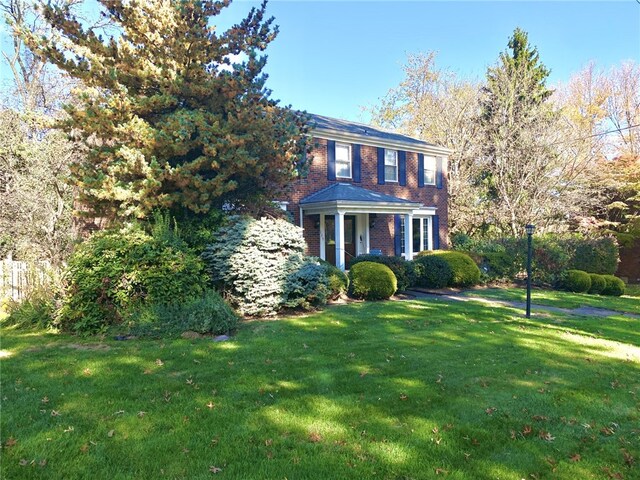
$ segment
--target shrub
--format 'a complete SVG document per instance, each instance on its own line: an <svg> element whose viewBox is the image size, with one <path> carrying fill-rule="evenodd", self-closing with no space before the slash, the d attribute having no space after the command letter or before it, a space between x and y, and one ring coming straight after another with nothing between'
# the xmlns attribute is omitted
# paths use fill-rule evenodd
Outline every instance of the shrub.
<svg viewBox="0 0 640 480"><path fill-rule="evenodd" d="M226 334L237 327L238 317L217 292L208 289L203 295L182 302L170 303L155 303L142 306L133 313L129 326L128 333L140 336L163 337L168 335L177 336L186 331L192 331L203 334Z"/></svg>
<svg viewBox="0 0 640 480"><path fill-rule="evenodd" d="M319 260L320 264L324 266L326 277L327 275L329 290L330 290L329 299L334 300L347 293L349 285L349 280L347 274L335 266L323 260Z"/></svg>
<svg viewBox="0 0 640 480"><path fill-rule="evenodd" d="M481 274L479 268L469 255L456 251L451 251L438 250L434 251L424 251L419 253L417 257L432 255L438 256L446 261L449 265L451 269L452 275L450 280L448 286L462 287L475 285L479 283Z"/></svg>
<svg viewBox="0 0 640 480"><path fill-rule="evenodd" d="M617 269L619 258L619 248L615 239L611 237L604 237L593 239L576 239L572 241L574 249L570 265L572 268L598 274L609 274L613 275Z"/></svg>
<svg viewBox="0 0 640 480"><path fill-rule="evenodd" d="M18 328L48 328L52 326L55 318L55 303L52 297L48 297L43 295L32 295L20 302L11 300L7 303L7 316L3 324L14 326Z"/></svg>
<svg viewBox="0 0 640 480"><path fill-rule="evenodd" d="M311 285L328 285L325 270L304 265L310 262L304 258L305 244L302 233L302 229L283 219L256 219L235 216L229 219L229 225L217 232L214 242L207 247L202 255L212 279L226 294L233 304L243 315L258 316L274 315L285 306L296 305L303 308L321 304L324 293L309 291Z"/></svg>
<svg viewBox="0 0 640 480"><path fill-rule="evenodd" d="M390 268L393 272L397 280L397 286L398 290L403 291L414 285L413 264L402 257L366 254L364 255L360 255L352 259L349 264L349 270L352 266L365 261L383 264Z"/></svg>
<svg viewBox="0 0 640 480"><path fill-rule="evenodd" d="M584 293L589 291L591 287L591 279L588 273L580 270L567 270L562 276L560 283L561 288L568 291L576 293Z"/></svg>
<svg viewBox="0 0 640 480"><path fill-rule="evenodd" d="M593 294L600 294L606 287L606 281L601 274L597 274L593 273L589 274L591 281L591 286L588 293Z"/></svg>
<svg viewBox="0 0 640 480"><path fill-rule="evenodd" d="M166 302L168 298L181 301L200 296L206 287L207 280L202 260L191 252L175 230L171 231L158 224L151 235L135 225L121 230L110 230L98 232L77 247L71 256L65 273L67 284L64 301L58 317L61 328L81 333L91 333L119 323L140 305Z"/></svg>
<svg viewBox="0 0 640 480"><path fill-rule="evenodd" d="M612 275L603 275L606 285L602 292L603 295L616 296L622 296L625 292L625 285L623 281L619 278Z"/></svg>
<svg viewBox="0 0 640 480"><path fill-rule="evenodd" d="M415 285L422 287L433 288L444 288L450 284L453 273L448 262L440 256L434 255L419 256L413 261L415 277Z"/></svg>
<svg viewBox="0 0 640 480"><path fill-rule="evenodd" d="M331 294L326 267L320 264L319 259L311 257L293 257L293 261L299 263L287 277L285 282L284 295L284 306L291 308L301 308L305 310L309 310L326 304L327 300Z"/></svg>
<svg viewBox="0 0 640 480"><path fill-rule="evenodd" d="M390 298L397 291L397 280L392 270L385 265L378 263L365 261L357 264L350 268L349 273L350 286L349 291L351 297L369 300L378 300Z"/></svg>

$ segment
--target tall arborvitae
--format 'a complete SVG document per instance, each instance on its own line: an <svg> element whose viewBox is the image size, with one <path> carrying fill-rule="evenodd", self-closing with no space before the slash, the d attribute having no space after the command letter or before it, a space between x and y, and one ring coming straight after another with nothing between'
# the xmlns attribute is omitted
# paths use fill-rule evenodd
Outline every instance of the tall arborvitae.
<svg viewBox="0 0 640 480"><path fill-rule="evenodd" d="M210 22L232 1L99 0L106 19L118 32L107 40L79 21L68 9L44 5L41 10L55 32L51 38L38 38L26 31L22 33L31 49L80 81L85 87L77 101L67 106L68 119L60 126L87 146L87 161L74 166L73 175L80 189L80 202L94 214L114 218L146 217L154 208L185 209L200 213L227 203L241 205L275 197L300 166L303 158L304 117L297 112L278 106L265 87L266 75L262 73L267 56L259 56L279 32L271 19L265 19L266 2L250 11L244 20L223 32L217 32ZM232 63L240 57L243 63Z"/></svg>

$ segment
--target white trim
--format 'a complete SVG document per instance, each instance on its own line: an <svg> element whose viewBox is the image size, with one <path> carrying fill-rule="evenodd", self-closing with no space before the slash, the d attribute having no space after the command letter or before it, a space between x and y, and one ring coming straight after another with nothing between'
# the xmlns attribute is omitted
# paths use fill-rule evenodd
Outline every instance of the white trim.
<svg viewBox="0 0 640 480"><path fill-rule="evenodd" d="M361 135L343 132L330 129L316 128L311 130L311 136L316 137L350 143L356 143L369 146L389 148L433 155L444 155L445 157L453 153L453 150L447 148L434 145L419 145L414 143L376 138L366 135Z"/></svg>
<svg viewBox="0 0 640 480"><path fill-rule="evenodd" d="M347 211L354 214L361 213L398 214L413 212L417 209L421 209L422 205L418 203L409 202L405 203L383 202L365 202L343 201L328 201L330 202L313 203L305 205L304 209L309 214L319 213L323 212L326 214L334 214L339 210Z"/></svg>
<svg viewBox="0 0 640 480"><path fill-rule="evenodd" d="M343 271L346 269L345 260L345 249L344 247L345 239L344 235L345 231L344 222L345 212L341 211L335 212L335 233L336 265L339 269Z"/></svg>
<svg viewBox="0 0 640 480"><path fill-rule="evenodd" d="M319 232L320 248L320 257L322 260L326 260L326 234L325 230L326 226L325 221L325 214L321 213L319 216L320 220Z"/></svg>

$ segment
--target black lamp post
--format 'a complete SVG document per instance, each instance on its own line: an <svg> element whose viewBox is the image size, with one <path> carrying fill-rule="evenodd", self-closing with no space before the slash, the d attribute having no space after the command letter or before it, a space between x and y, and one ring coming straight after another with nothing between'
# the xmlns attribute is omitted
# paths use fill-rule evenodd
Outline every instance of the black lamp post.
<svg viewBox="0 0 640 480"><path fill-rule="evenodd" d="M531 279L532 275L531 271L532 249L532 236L535 230L535 226L531 224L527 224L525 227L525 231L528 237L528 243L527 266L527 284L526 307L526 318L530 318L531 308Z"/></svg>

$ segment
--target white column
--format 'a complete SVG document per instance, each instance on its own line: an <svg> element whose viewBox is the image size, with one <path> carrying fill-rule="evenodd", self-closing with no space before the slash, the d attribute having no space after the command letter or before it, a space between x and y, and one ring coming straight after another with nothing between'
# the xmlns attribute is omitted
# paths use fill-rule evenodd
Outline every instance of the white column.
<svg viewBox="0 0 640 480"><path fill-rule="evenodd" d="M325 228L326 227L325 220L325 214L321 213L320 216L319 239L320 243L319 248L320 246L320 258L326 261L326 240L325 233L326 235Z"/></svg>
<svg viewBox="0 0 640 480"><path fill-rule="evenodd" d="M434 217L430 216L425 220L428 222L428 232L427 230L428 236L427 242L428 246L428 250L433 250L433 221L432 223L433 218Z"/></svg>
<svg viewBox="0 0 640 480"><path fill-rule="evenodd" d="M405 214L404 218L405 226L405 233L404 237L405 247L405 258L410 261L412 258L413 230L412 224L413 214Z"/></svg>
<svg viewBox="0 0 640 480"><path fill-rule="evenodd" d="M370 214L366 212L365 217L365 226L364 230L365 240L365 247L364 245L365 250L364 253L369 255L370 251Z"/></svg>
<svg viewBox="0 0 640 480"><path fill-rule="evenodd" d="M303 208L301 207L299 208L300 220L300 227L304 229L304 225Z"/></svg>
<svg viewBox="0 0 640 480"><path fill-rule="evenodd" d="M343 271L346 269L345 261L344 236L344 212L339 211L335 215L335 234L336 262L336 266Z"/></svg>

